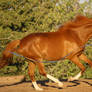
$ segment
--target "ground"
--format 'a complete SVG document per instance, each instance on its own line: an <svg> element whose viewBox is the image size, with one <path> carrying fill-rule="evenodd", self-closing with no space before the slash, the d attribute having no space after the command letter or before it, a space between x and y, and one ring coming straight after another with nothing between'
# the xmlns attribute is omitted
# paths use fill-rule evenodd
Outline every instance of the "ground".
<svg viewBox="0 0 92 92"><path fill-rule="evenodd" d="M52 92L50 91L55 92L92 92L92 79L79 79L81 80L70 82L69 82L66 80L62 80L63 84L64 82L64 86L63 88L59 88L57 84L46 80L47 81L40 81L39 80L38 85L44 89L45 90L41 92ZM12 77L0 77L0 92L38 92L40 91L35 91L33 87L32 88L32 84L31 81L26 81L18 82L24 78L23 76L14 76Z"/></svg>

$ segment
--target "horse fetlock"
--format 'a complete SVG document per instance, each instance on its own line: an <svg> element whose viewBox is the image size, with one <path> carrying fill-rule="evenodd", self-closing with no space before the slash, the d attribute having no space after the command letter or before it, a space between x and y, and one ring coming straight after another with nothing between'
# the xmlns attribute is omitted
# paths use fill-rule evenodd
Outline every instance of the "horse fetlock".
<svg viewBox="0 0 92 92"><path fill-rule="evenodd" d="M43 91L43 89L41 88L35 88L35 90L39 91Z"/></svg>
<svg viewBox="0 0 92 92"><path fill-rule="evenodd" d="M72 77L69 77L68 80L69 81L73 81L76 80Z"/></svg>
<svg viewBox="0 0 92 92"><path fill-rule="evenodd" d="M71 77L67 80L70 81L78 80L82 74L82 72L79 72L76 76L72 77Z"/></svg>
<svg viewBox="0 0 92 92"><path fill-rule="evenodd" d="M36 82L32 82L33 86L35 89L35 90L39 91L43 91L43 89L38 86Z"/></svg>
<svg viewBox="0 0 92 92"><path fill-rule="evenodd" d="M62 88L63 87L63 83L61 81L60 83L59 81L58 86Z"/></svg>

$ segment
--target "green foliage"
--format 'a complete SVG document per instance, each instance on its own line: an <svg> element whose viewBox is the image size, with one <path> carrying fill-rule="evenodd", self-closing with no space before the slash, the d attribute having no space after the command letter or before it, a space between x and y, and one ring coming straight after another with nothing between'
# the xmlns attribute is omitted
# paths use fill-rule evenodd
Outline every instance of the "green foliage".
<svg viewBox="0 0 92 92"><path fill-rule="evenodd" d="M86 2L82 4L79 3L78 0L0 0L0 56L1 58L1 53L4 49L7 44L11 41L16 39L20 39L29 34L35 32L49 32L54 31L59 27L57 26L62 25L69 20L73 19L76 15L80 14L85 15L89 17L91 17L90 13L87 13L91 11L92 5L92 0L89 0L89 2ZM62 62L52 63L45 63L45 65L47 72L48 73L56 77L61 78L59 79L70 77L68 76L73 76L79 72L79 70L75 64L73 64L68 60L66 60ZM0 75L4 75L11 74L9 75L23 74L27 75L27 70L28 72L27 66L28 68L28 64L24 59L24 58L14 56L13 60L14 62L10 65L0 70ZM88 58L92 60L92 48L91 46L87 46L89 47L86 47L84 52L88 57ZM92 74L90 69L88 68L83 77L86 78L92 78ZM36 68L36 79L44 79L44 77L38 76L39 74L38 70ZM88 43L92 43L90 39ZM12 72L9 71L13 70L12 71ZM86 5L86 9L85 7ZM28 79L28 76L27 77Z"/></svg>
<svg viewBox="0 0 92 92"><path fill-rule="evenodd" d="M77 0L70 0L72 1L66 0L67 1L63 0L62 1L62 3L58 2L57 2L54 0L48 0L40 2L38 0L32 1L34 0L4 0L6 1L0 0L0 25L4 28L8 28L14 31L18 31L23 32L30 30L33 32L38 32L45 31L43 32L49 31L53 29L55 29L56 26L63 23L68 20L72 19L74 16L75 15L83 12L83 6L82 8L80 4L79 4Z"/></svg>
<svg viewBox="0 0 92 92"><path fill-rule="evenodd" d="M13 66L7 66L1 69L0 72L0 76L9 76L18 74L17 71L17 67L12 65Z"/></svg>

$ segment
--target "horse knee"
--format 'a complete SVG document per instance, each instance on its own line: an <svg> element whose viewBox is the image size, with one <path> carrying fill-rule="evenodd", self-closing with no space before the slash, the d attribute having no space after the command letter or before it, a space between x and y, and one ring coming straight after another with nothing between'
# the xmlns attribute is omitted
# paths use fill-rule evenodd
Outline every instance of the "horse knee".
<svg viewBox="0 0 92 92"><path fill-rule="evenodd" d="M86 69L84 66L80 68L82 71L83 74Z"/></svg>

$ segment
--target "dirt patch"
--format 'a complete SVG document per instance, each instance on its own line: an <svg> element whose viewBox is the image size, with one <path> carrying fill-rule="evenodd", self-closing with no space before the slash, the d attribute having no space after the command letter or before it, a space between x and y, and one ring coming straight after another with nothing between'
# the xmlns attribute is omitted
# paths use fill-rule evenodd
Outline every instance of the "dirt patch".
<svg viewBox="0 0 92 92"><path fill-rule="evenodd" d="M78 81L69 82L65 80L61 81L64 83L64 88L59 88L57 84L55 83L54 83L47 81L39 81L38 84L40 87L44 89L45 90L41 92L92 92L92 79L81 79ZM36 91L35 91L33 87L32 88L32 83L28 81L29 82L22 81L24 77L25 76L16 76L18 77L12 76L14 77L0 77L0 92L38 92Z"/></svg>

